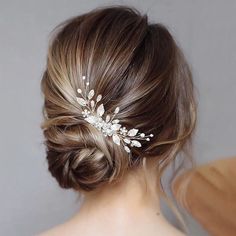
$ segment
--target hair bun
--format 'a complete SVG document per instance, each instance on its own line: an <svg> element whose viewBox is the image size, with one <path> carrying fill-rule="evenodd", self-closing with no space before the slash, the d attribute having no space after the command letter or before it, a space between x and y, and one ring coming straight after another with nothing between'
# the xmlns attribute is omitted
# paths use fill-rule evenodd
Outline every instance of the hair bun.
<svg viewBox="0 0 236 236"><path fill-rule="evenodd" d="M79 125L76 127L68 129L62 132L59 127L53 126L47 128L44 132L46 139L45 143L47 147L47 152L48 168L54 178L55 177L61 187L66 188L72 188L76 190L81 190L90 191L105 183L109 182L114 177L120 175L118 166L121 161L114 161L114 157L116 159L123 160L115 154L119 153L115 148L112 142L108 143L102 136L102 135L94 129L90 130L86 125Z"/></svg>

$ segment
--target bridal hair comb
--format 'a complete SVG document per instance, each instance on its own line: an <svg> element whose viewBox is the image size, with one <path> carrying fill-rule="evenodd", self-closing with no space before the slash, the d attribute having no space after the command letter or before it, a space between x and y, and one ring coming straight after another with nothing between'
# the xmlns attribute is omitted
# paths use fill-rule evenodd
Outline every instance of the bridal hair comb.
<svg viewBox="0 0 236 236"><path fill-rule="evenodd" d="M150 141L150 137L155 136L152 134L146 135L143 133L139 133L139 130L135 128L129 130L125 127L119 124L119 119L115 119L116 114L119 112L119 107L116 107L113 114L105 114L104 104L100 103L102 96L100 93L94 100L95 91L89 89L89 82L84 75L82 79L84 83L85 92L83 93L81 88L78 88L77 91L80 97L76 97L77 102L81 105L82 109L82 114L85 120L92 125L102 132L104 136L108 136L112 137L113 142L118 145L122 144L126 152L129 153L131 152L130 147L140 147L142 146L140 142L142 140ZM98 107L98 102L100 104Z"/></svg>

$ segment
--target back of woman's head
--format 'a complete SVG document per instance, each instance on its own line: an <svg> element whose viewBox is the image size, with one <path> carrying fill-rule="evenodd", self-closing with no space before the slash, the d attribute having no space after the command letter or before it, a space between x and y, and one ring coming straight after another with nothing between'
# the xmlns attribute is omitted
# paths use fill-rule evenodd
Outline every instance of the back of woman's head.
<svg viewBox="0 0 236 236"><path fill-rule="evenodd" d="M42 124L47 150L47 158L50 171L62 187L88 191L94 190L109 182L113 183L120 180L122 176L133 168L142 165L144 158L157 158L157 166L160 174L164 168L175 159L177 155L191 139L191 135L195 125L195 105L191 73L182 53L170 33L163 25L149 23L146 15L142 15L137 10L126 7L106 7L108 8L97 9L85 14L70 19L59 25L56 29L48 50L47 66L43 76L41 84L44 97L44 120ZM132 147L131 152L127 153L122 146L117 145L110 137L105 137L103 133L84 120L81 107L76 100L77 88L82 88L82 76L89 77L90 87L94 88L96 95L103 94L102 101L108 114L119 106L120 112L116 115L121 124L129 129L134 127L145 133L151 133L155 136L149 141L142 141L142 147Z"/></svg>

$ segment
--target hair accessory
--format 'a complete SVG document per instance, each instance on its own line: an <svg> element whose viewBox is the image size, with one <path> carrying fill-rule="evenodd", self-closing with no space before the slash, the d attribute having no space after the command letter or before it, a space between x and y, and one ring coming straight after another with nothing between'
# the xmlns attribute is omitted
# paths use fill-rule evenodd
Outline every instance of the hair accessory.
<svg viewBox="0 0 236 236"><path fill-rule="evenodd" d="M85 91L83 95L82 89L78 88L77 91L81 97L76 97L77 102L81 105L82 109L83 109L82 114L85 120L92 125L102 132L106 136L111 136L114 143L118 145L122 144L126 152L130 153L130 147L140 147L143 145L138 141L143 140L150 141L150 137L155 136L152 134L147 135L138 132L139 130L135 128L129 130L125 127L119 124L119 119L115 119L116 114L119 112L119 107L116 107L113 114L104 114L105 112L104 106L102 103L98 106L103 96L100 94L94 99L95 93L93 89L89 91L89 82L84 75L82 79L84 83Z"/></svg>

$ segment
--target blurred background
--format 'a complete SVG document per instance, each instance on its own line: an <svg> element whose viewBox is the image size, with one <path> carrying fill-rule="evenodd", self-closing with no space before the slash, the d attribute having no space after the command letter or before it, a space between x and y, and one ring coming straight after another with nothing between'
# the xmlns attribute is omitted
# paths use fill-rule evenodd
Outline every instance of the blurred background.
<svg viewBox="0 0 236 236"><path fill-rule="evenodd" d="M169 29L183 49L192 69L197 90L199 109L198 125L196 132L194 155L198 164L203 164L213 160L235 155L236 151L235 132L236 108L235 110L236 93L236 0L219 1L201 0L196 1L190 0L145 0L125 1L83 0L20 0L0 0L0 122L1 126L0 137L0 185L1 189L0 198L0 235L16 236L26 236L34 235L64 221L80 208L76 199L77 195L73 191L60 189L56 182L48 173L40 127L42 117L41 110L43 102L40 90L40 82L46 61L46 53L50 31L58 24L68 18L85 12L97 7L117 4L133 6L149 16L148 20L165 24ZM192 236L203 236L207 235L200 225L184 212ZM176 225L176 219L169 209L163 204L163 209L167 218Z"/></svg>

